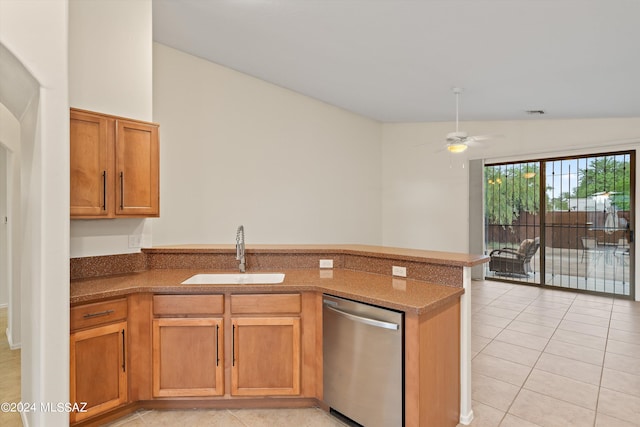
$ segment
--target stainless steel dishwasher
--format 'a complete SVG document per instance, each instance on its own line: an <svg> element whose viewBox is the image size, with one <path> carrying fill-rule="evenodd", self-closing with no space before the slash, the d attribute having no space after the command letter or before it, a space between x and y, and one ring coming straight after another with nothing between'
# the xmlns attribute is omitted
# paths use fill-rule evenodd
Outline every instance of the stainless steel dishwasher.
<svg viewBox="0 0 640 427"><path fill-rule="evenodd" d="M324 401L331 409L357 423L367 427L398 427L404 425L403 349L403 313L328 295L323 295L323 367Z"/></svg>

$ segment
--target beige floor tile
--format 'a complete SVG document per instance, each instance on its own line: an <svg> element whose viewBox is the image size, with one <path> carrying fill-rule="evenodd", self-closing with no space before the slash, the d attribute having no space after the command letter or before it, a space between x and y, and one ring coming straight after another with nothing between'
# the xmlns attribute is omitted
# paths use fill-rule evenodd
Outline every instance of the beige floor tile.
<svg viewBox="0 0 640 427"><path fill-rule="evenodd" d="M481 323L492 326L502 328L506 327L512 320L507 318L495 316L490 314L487 314L485 310L472 314L472 321L475 322Z"/></svg>
<svg viewBox="0 0 640 427"><path fill-rule="evenodd" d="M332 427L345 426L340 421L333 417L316 408L306 408L302 409L253 409L229 410L233 415L245 425L251 427L271 427L275 426L282 427Z"/></svg>
<svg viewBox="0 0 640 427"><path fill-rule="evenodd" d="M12 412L6 413L0 412L0 426L5 427L21 427L23 426L20 414L16 412Z"/></svg>
<svg viewBox="0 0 640 427"><path fill-rule="evenodd" d="M585 301L603 303L603 304L612 305L614 300L613 296L605 295L582 294L576 294L575 301L581 301L579 302Z"/></svg>
<svg viewBox="0 0 640 427"><path fill-rule="evenodd" d="M175 426L179 425L192 426L213 426L246 427L232 414L226 410L177 410L159 411L150 411L140 416L146 425L163 426Z"/></svg>
<svg viewBox="0 0 640 427"><path fill-rule="evenodd" d="M540 351L500 341L494 340L483 349L482 353L531 367L535 364L541 353Z"/></svg>
<svg viewBox="0 0 640 427"><path fill-rule="evenodd" d="M597 309L602 310L612 310L612 299L608 302L601 302L596 300L592 301L584 300L579 300L577 297L572 306L577 306L581 307Z"/></svg>
<svg viewBox="0 0 640 427"><path fill-rule="evenodd" d="M633 344L609 339L607 343L606 351L611 353L620 354L626 356L635 358L640 359L640 344Z"/></svg>
<svg viewBox="0 0 640 427"><path fill-rule="evenodd" d="M640 417L640 398L611 390L601 387L600 392L598 406L598 412L613 417L621 419L628 422L637 424Z"/></svg>
<svg viewBox="0 0 640 427"><path fill-rule="evenodd" d="M562 318L550 317L545 315L528 313L526 309L525 312L521 313L516 319L516 320L534 324L555 328L560 324Z"/></svg>
<svg viewBox="0 0 640 427"><path fill-rule="evenodd" d="M546 317L553 318L562 319L567 312L567 308L561 309L551 309L544 306L538 306L530 305L522 312Z"/></svg>
<svg viewBox="0 0 640 427"><path fill-rule="evenodd" d="M480 352L481 351L492 341L491 339L475 335L471 335L471 347L472 351Z"/></svg>
<svg viewBox="0 0 640 427"><path fill-rule="evenodd" d="M532 297L537 297L544 293L544 290L534 287L525 286L519 285L514 285L514 287L509 291L509 295L521 296Z"/></svg>
<svg viewBox="0 0 640 427"><path fill-rule="evenodd" d="M494 307L490 305L484 308L485 309L480 312L484 314L489 314L494 316L501 317L511 320L515 319L520 313L520 311L507 309L503 308Z"/></svg>
<svg viewBox="0 0 640 427"><path fill-rule="evenodd" d="M575 322L607 328L609 325L610 320L609 317L603 317L595 316L591 314L582 314L574 312L569 310L564 317L565 322L567 320ZM595 311L601 311L597 310L589 309Z"/></svg>
<svg viewBox="0 0 640 427"><path fill-rule="evenodd" d="M473 293L473 290L471 293L471 304L474 305L481 305L485 306L491 304L491 302L496 298L481 295L477 295Z"/></svg>
<svg viewBox="0 0 640 427"><path fill-rule="evenodd" d="M543 301L564 301L573 302L576 298L577 294L561 290L546 289L539 295L538 300Z"/></svg>
<svg viewBox="0 0 640 427"><path fill-rule="evenodd" d="M604 351L590 348L579 345L563 342L552 338L543 352L552 354L600 366L602 366L604 358Z"/></svg>
<svg viewBox="0 0 640 427"><path fill-rule="evenodd" d="M597 326L569 320L564 320L559 324L558 329L566 330L604 338L606 339L608 333L608 327Z"/></svg>
<svg viewBox="0 0 640 427"><path fill-rule="evenodd" d="M595 427L637 427L638 425L637 423L633 423L627 422L611 416L598 412L596 415Z"/></svg>
<svg viewBox="0 0 640 427"><path fill-rule="evenodd" d="M505 414L505 412L483 404L479 402L472 402L472 406L474 417L469 427L498 427ZM458 423L458 427L466 427L463 425Z"/></svg>
<svg viewBox="0 0 640 427"><path fill-rule="evenodd" d="M509 410L509 413L539 425L551 427L568 427L572 426L579 427L592 426L595 418L595 411L528 390L522 389Z"/></svg>
<svg viewBox="0 0 640 427"><path fill-rule="evenodd" d="M472 334L482 337L492 339L500 333L504 329L484 324L480 322L471 322L471 328Z"/></svg>
<svg viewBox="0 0 640 427"><path fill-rule="evenodd" d="M507 294L501 296L496 299L496 302L509 302L528 305L535 300L535 297L518 296Z"/></svg>
<svg viewBox="0 0 640 427"><path fill-rule="evenodd" d="M598 397L598 386L578 381L562 376L547 372L542 370L534 369L529 376L523 387L526 389L590 409L595 411Z"/></svg>
<svg viewBox="0 0 640 427"><path fill-rule="evenodd" d="M604 368L603 371L601 386L613 390L635 396L640 398L640 375L636 375L624 372L617 371L612 369Z"/></svg>
<svg viewBox="0 0 640 427"><path fill-rule="evenodd" d="M542 370L576 380L594 385L599 386L603 367L556 355L543 352L535 366L536 369Z"/></svg>
<svg viewBox="0 0 640 427"><path fill-rule="evenodd" d="M633 312L627 312L629 311L621 312L613 311L611 315L611 319L619 320L627 322L640 322L640 312L637 313Z"/></svg>
<svg viewBox="0 0 640 427"><path fill-rule="evenodd" d="M576 306L571 306L566 314L578 314L592 316L605 319L609 319L612 318L612 314L611 310L603 310L590 308L586 307Z"/></svg>
<svg viewBox="0 0 640 427"><path fill-rule="evenodd" d="M605 350L606 346L606 338L581 333L563 329L557 329L553 336L553 339L583 346L599 350Z"/></svg>
<svg viewBox="0 0 640 427"><path fill-rule="evenodd" d="M523 310L530 304L528 303L523 303L511 301L506 301L499 298L494 301L489 306L506 309L513 311L521 312Z"/></svg>
<svg viewBox="0 0 640 427"><path fill-rule="evenodd" d="M513 344L540 351L544 349L548 342L548 339L537 336L524 333L516 331L505 329L499 334L494 338L497 340Z"/></svg>
<svg viewBox="0 0 640 427"><path fill-rule="evenodd" d="M472 398L473 400L503 411L507 410L515 398L520 388L519 387L497 379L478 374L472 374Z"/></svg>
<svg viewBox="0 0 640 427"><path fill-rule="evenodd" d="M542 308L546 310L554 310L561 311L565 313L571 305L571 301L561 300L546 300L538 298L530 304L530 308L537 307Z"/></svg>
<svg viewBox="0 0 640 427"><path fill-rule="evenodd" d="M472 363L472 370L473 372L504 381L517 386L522 386L531 370L531 367L523 365L482 353L475 357Z"/></svg>
<svg viewBox="0 0 640 427"><path fill-rule="evenodd" d="M551 337L556 329L555 327L550 327L531 323L522 321L517 319L508 324L506 328L512 330L529 334L534 335L548 339Z"/></svg>
<svg viewBox="0 0 640 427"><path fill-rule="evenodd" d="M499 427L540 427L539 425L525 420L511 414L508 414L507 413Z"/></svg>
<svg viewBox="0 0 640 427"><path fill-rule="evenodd" d="M636 333L640 333L640 321L625 321L616 319L612 319L610 326L613 330L614 329L631 332Z"/></svg>
<svg viewBox="0 0 640 427"><path fill-rule="evenodd" d="M636 333L614 329L610 329L609 332L608 338L611 339L628 343L636 344L640 345L640 333Z"/></svg>
<svg viewBox="0 0 640 427"><path fill-rule="evenodd" d="M640 364L636 358L634 358L618 354L612 353L607 352L605 356L604 367L618 371L630 373L636 375L640 375Z"/></svg>
<svg viewBox="0 0 640 427"><path fill-rule="evenodd" d="M613 298L613 311L637 311L640 315L640 302L627 299L619 299Z"/></svg>

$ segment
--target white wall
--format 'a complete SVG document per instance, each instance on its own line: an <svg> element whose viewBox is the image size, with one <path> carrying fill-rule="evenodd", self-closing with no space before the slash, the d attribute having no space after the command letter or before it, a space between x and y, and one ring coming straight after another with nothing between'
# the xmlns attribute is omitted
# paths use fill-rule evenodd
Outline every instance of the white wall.
<svg viewBox="0 0 640 427"><path fill-rule="evenodd" d="M383 245L464 252L468 251L468 168L465 163L471 158L484 158L490 160L511 160L607 151L615 149L635 149L640 147L640 118L617 119L543 120L480 122L462 122L460 128L471 134L493 134L502 136L470 149L462 155L452 155L443 149L445 135L456 126L452 123L418 123L384 124L382 141L383 149L383 195L382 199L383 219Z"/></svg>
<svg viewBox="0 0 640 427"><path fill-rule="evenodd" d="M154 44L154 121L160 123L161 147L161 216L153 222L154 245L186 243L234 243L236 226L244 224L248 243L359 243L379 244L381 240L380 198L381 194L380 123L159 44Z"/></svg>
<svg viewBox="0 0 640 427"><path fill-rule="evenodd" d="M20 123L4 105L0 103L0 306L8 306L10 300L14 295L16 299L8 311L8 318L7 335L11 346L17 346L12 337L14 327L19 328L19 311L14 309L20 306L19 297L19 289L14 293L11 288L14 282L13 269L18 267L19 263L13 261L12 253L14 244L16 246L15 251L19 252L19 240L13 238L15 221L19 221L20 189ZM16 288L18 287L19 280L15 278ZM6 225L4 220L5 216L7 220ZM20 336L19 331L16 336Z"/></svg>
<svg viewBox="0 0 640 427"><path fill-rule="evenodd" d="M21 86L13 89L0 85L0 103L9 99L11 113L20 120L21 166L21 209L22 223L19 234L23 245L18 256L21 262L21 315L22 337L21 366L23 402L66 402L69 398L69 262L69 194L69 154L68 145L69 125L67 73L67 0L2 0L0 4L0 44L13 54L24 67L11 65L15 57L7 55L0 56L0 81L6 81L7 77L4 73L14 71L28 81L33 78L37 81L36 96L32 96L33 86ZM68 426L68 413L54 413L30 412L22 414L25 425L42 426ZM24 111L15 111L15 105L27 105ZM14 95L27 102L16 104Z"/></svg>
<svg viewBox="0 0 640 427"><path fill-rule="evenodd" d="M9 154L0 137L0 307L7 307L9 299L9 279L8 268L9 264L8 255L8 224L5 224L5 219L7 215L8 206L7 199L8 179L9 169L8 165L9 161Z"/></svg>
<svg viewBox="0 0 640 427"><path fill-rule="evenodd" d="M69 0L69 98L71 106L78 108L146 121L152 121L152 101L152 0L123 1L103 0ZM71 257L78 257L139 252L139 248L129 246L129 235L141 236L144 244L151 245L151 223L144 219L115 219L111 220L71 220Z"/></svg>

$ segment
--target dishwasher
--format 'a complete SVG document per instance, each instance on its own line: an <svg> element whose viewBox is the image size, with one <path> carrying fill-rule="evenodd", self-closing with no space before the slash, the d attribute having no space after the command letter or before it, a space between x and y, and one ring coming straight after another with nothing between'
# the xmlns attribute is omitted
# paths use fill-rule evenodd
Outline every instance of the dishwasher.
<svg viewBox="0 0 640 427"><path fill-rule="evenodd" d="M330 412L339 417L366 427L395 427L404 425L403 313L325 294L323 298L323 375L324 401L330 408Z"/></svg>

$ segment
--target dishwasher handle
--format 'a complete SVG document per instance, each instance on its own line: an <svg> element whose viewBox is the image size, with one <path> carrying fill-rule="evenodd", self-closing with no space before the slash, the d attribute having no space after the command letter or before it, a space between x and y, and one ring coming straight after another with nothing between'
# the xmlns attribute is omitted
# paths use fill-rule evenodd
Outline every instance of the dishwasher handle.
<svg viewBox="0 0 640 427"><path fill-rule="evenodd" d="M369 318L356 315L343 311L337 308L325 303L324 306L328 309L337 313L351 320L369 325L371 326L394 330L399 330L400 326L395 323L387 322Z"/></svg>

